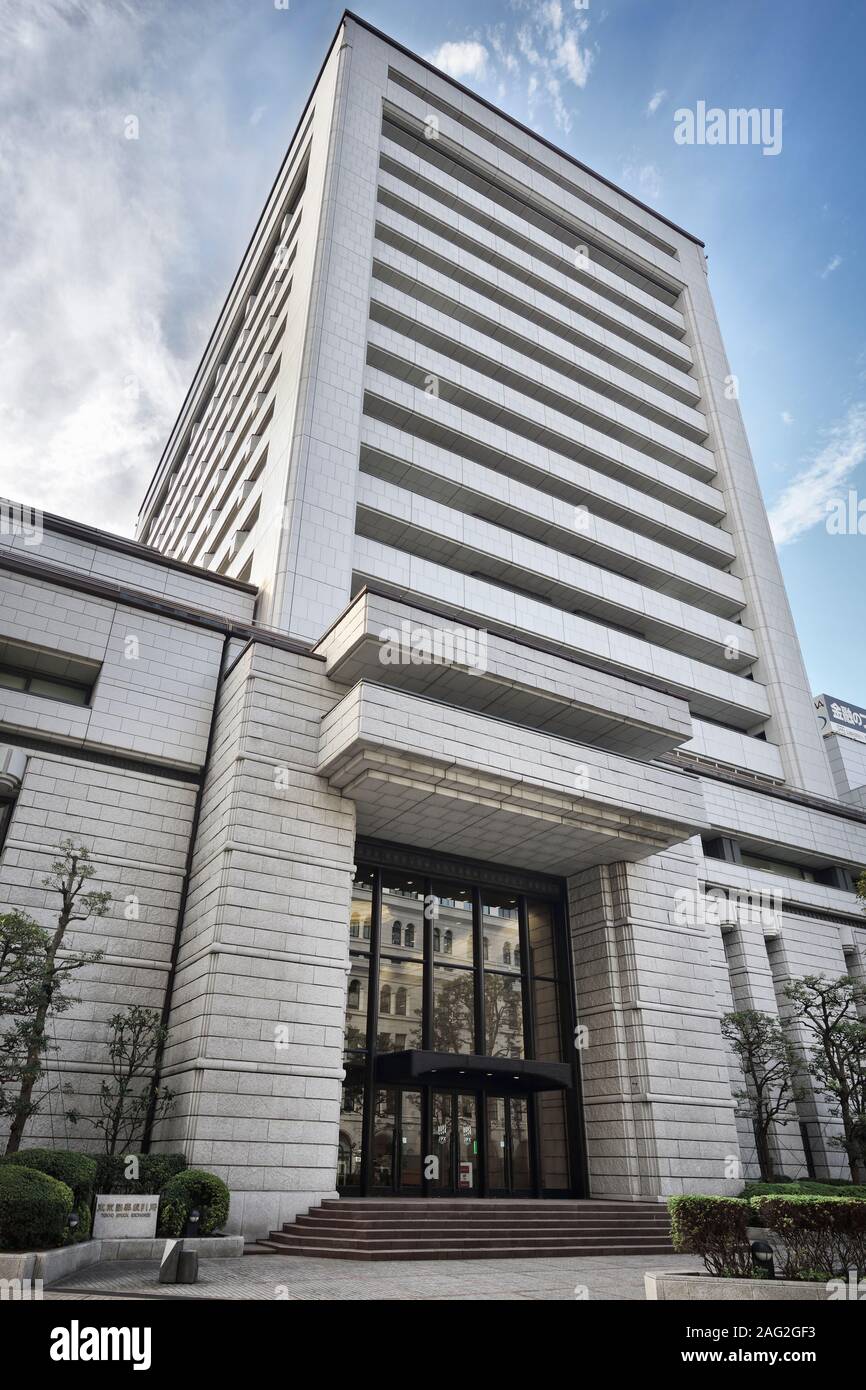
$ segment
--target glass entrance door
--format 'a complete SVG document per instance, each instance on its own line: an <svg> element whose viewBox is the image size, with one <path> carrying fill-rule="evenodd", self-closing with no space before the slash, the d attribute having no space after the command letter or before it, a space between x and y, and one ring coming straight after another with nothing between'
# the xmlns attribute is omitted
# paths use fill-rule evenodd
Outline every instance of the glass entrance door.
<svg viewBox="0 0 866 1390"><path fill-rule="evenodd" d="M526 1096L501 1096L489 1095L487 1099L487 1143L488 1189L491 1195L508 1196L527 1196L534 1190L529 1131L529 1104Z"/></svg>
<svg viewBox="0 0 866 1390"><path fill-rule="evenodd" d="M478 1101L476 1095L451 1092L433 1092L431 1124L432 1155L435 1160L429 1183L430 1195L477 1195L479 1171L477 1112Z"/></svg>
<svg viewBox="0 0 866 1390"><path fill-rule="evenodd" d="M422 1183L422 1096L420 1092L381 1086L374 1093L373 1154L371 1185L375 1191L407 1195L420 1195Z"/></svg>

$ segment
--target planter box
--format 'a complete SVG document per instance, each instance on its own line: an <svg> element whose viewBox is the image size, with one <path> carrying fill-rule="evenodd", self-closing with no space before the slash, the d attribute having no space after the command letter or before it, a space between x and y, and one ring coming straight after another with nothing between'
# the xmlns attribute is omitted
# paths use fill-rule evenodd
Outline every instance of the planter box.
<svg viewBox="0 0 866 1390"><path fill-rule="evenodd" d="M166 1243L167 1237L149 1238L102 1239L100 1260L107 1261L151 1260L158 1263L162 1258ZM218 1236L191 1238L183 1238L183 1250L197 1252L202 1259L221 1258L236 1258L243 1255L244 1237L238 1236Z"/></svg>
<svg viewBox="0 0 866 1390"><path fill-rule="evenodd" d="M668 1301L834 1301L846 1295L837 1288L843 1281L835 1281L830 1285L803 1281L718 1278L696 1271L683 1273L669 1272L651 1272L645 1274L645 1296L647 1300Z"/></svg>
<svg viewBox="0 0 866 1390"><path fill-rule="evenodd" d="M164 1253L166 1237L144 1238L93 1239L53 1250L30 1252L0 1252L0 1280L29 1281L32 1286L37 1280L47 1286L81 1269L102 1261L146 1261L158 1264ZM244 1238L239 1236L184 1238L184 1250L198 1252L202 1259L242 1257L244 1248Z"/></svg>
<svg viewBox="0 0 866 1390"><path fill-rule="evenodd" d="M32 1252L0 1252L0 1278L10 1280L41 1280L45 1286L81 1269L98 1262L101 1257L101 1241L91 1240L51 1250Z"/></svg>

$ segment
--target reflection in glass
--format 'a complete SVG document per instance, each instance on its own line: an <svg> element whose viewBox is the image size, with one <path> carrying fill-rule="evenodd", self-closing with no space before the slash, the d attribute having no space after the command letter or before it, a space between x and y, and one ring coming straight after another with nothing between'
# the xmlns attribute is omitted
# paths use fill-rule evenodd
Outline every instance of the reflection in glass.
<svg viewBox="0 0 866 1390"><path fill-rule="evenodd" d="M511 970L517 975L520 970L520 951L518 901L514 894L493 892L485 890L482 896L482 925L485 962L492 968Z"/></svg>
<svg viewBox="0 0 866 1390"><path fill-rule="evenodd" d="M347 1078L342 1091L338 1146L337 1189L358 1188L360 1183L362 1143L363 1099L363 1085Z"/></svg>
<svg viewBox="0 0 866 1390"><path fill-rule="evenodd" d="M508 1186L506 1123L506 1101L504 1097L488 1096L486 1104L487 1114L487 1160L488 1186L494 1190L505 1190Z"/></svg>
<svg viewBox="0 0 866 1390"><path fill-rule="evenodd" d="M356 1059L359 1053L364 1051L366 1047L367 1019L367 985L369 973L368 960L366 956L351 954L350 959L350 973L347 992L347 1000L344 1030L344 1049L347 1054L354 1054Z"/></svg>
<svg viewBox="0 0 866 1390"><path fill-rule="evenodd" d="M353 883L349 932L351 949L368 952L371 938L372 914L372 904L374 872L370 866L358 865Z"/></svg>
<svg viewBox="0 0 866 1390"><path fill-rule="evenodd" d="M484 975L484 1018L486 1055L519 1058L524 1057L523 1013L520 975L516 978L488 969Z"/></svg>
<svg viewBox="0 0 866 1390"><path fill-rule="evenodd" d="M409 955L413 954L420 958L423 947L424 880L411 874L406 875L387 872L382 875L381 934L382 948L402 948Z"/></svg>
<svg viewBox="0 0 866 1390"><path fill-rule="evenodd" d="M397 1132L396 1113L398 1092L389 1088L378 1088L374 1095L372 1172L371 1179L374 1187L389 1189L393 1187L396 1179L395 1166L395 1153Z"/></svg>
<svg viewBox="0 0 866 1390"><path fill-rule="evenodd" d="M453 1053L468 1054L475 1052L474 1022L474 974L472 970L448 967L437 962L434 969L434 988L432 1042L434 1050Z"/></svg>
<svg viewBox="0 0 866 1390"><path fill-rule="evenodd" d="M423 962L389 955L380 959L379 1004L377 1030L377 1046L380 1051L400 1051L410 1048L420 1048L422 1044Z"/></svg>
<svg viewBox="0 0 866 1390"><path fill-rule="evenodd" d="M456 962L470 964L473 960L473 905L471 888L445 880L434 880L432 886L434 921L434 953L451 956Z"/></svg>
<svg viewBox="0 0 866 1390"><path fill-rule="evenodd" d="M403 1091L401 1095L399 1144L400 1178L400 1188L404 1191L420 1190L422 1182L422 1137L421 1124L422 1106L420 1093L415 1091Z"/></svg>
<svg viewBox="0 0 866 1390"><path fill-rule="evenodd" d="M511 1178L511 1190L515 1192L530 1190L531 1186L531 1163L530 1156L528 1102L525 1097L513 1096L508 1099L509 1119L509 1139Z"/></svg>

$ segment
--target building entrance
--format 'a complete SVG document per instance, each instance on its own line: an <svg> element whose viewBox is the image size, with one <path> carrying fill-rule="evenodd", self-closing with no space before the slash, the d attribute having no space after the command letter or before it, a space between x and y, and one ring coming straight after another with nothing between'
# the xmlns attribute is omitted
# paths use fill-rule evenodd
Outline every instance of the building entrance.
<svg viewBox="0 0 866 1390"><path fill-rule="evenodd" d="M349 933L350 974L347 993L344 1054L346 1073L341 1111L337 1187L345 1195L464 1197L585 1196L570 961L559 882L505 872L467 869L464 876L454 876L459 860L442 865L424 856L416 869L411 851L399 851L406 867L385 866L395 856L382 846L384 863L362 855L359 845Z"/></svg>

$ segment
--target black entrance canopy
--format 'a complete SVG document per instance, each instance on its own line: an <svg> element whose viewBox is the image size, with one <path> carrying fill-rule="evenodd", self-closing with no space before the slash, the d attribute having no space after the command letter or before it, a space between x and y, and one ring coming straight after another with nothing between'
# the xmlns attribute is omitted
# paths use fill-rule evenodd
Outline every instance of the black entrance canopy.
<svg viewBox="0 0 866 1390"><path fill-rule="evenodd" d="M473 1090L493 1091L498 1094L569 1090L573 1084L571 1067L565 1063L550 1062L417 1050L378 1054L375 1063L375 1080L385 1085L421 1083Z"/></svg>

